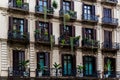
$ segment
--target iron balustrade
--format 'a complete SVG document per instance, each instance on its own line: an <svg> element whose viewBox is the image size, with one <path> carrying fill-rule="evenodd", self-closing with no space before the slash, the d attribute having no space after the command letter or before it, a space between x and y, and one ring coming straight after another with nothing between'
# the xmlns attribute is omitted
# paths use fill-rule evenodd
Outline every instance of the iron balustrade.
<svg viewBox="0 0 120 80"><path fill-rule="evenodd" d="M60 9L59 14L59 15L64 17L64 14L69 14L70 15L70 19L77 19L77 12L76 12L72 10L66 10Z"/></svg>
<svg viewBox="0 0 120 80"><path fill-rule="evenodd" d="M35 6L35 11L39 13L43 13L44 15L45 11L45 7L42 7L38 5ZM54 9L51 7L47 8L46 9L47 14L53 14L54 13Z"/></svg>
<svg viewBox="0 0 120 80"><path fill-rule="evenodd" d="M118 0L102 0L106 2L118 3Z"/></svg>
<svg viewBox="0 0 120 80"><path fill-rule="evenodd" d="M103 17L102 20L103 23L106 24L118 25L118 20L119 19L115 18Z"/></svg>
<svg viewBox="0 0 120 80"><path fill-rule="evenodd" d="M22 1L21 5L18 5L17 2L14 4L14 0L9 0L8 4L9 6L9 8L16 8L21 9L27 11L29 11L29 3L23 2Z"/></svg>
<svg viewBox="0 0 120 80"><path fill-rule="evenodd" d="M88 14L84 13L82 15L82 19L84 20L91 21L98 22L98 16L92 14Z"/></svg>
<svg viewBox="0 0 120 80"><path fill-rule="evenodd" d="M116 42L111 43L113 42L103 42L102 44L102 48L105 49L114 49L118 50L120 46L120 44Z"/></svg>
<svg viewBox="0 0 120 80"><path fill-rule="evenodd" d="M23 41L21 40L25 41L29 41L29 33L27 32L22 32L18 31L20 32L12 31L8 31L8 39L11 40L18 40L19 42L19 40Z"/></svg>
<svg viewBox="0 0 120 80"><path fill-rule="evenodd" d="M67 45L69 45L67 46L71 45L70 37L66 37L68 36L64 37L66 36L61 36L58 38L59 44L60 45L64 45L62 46ZM74 36L73 43L74 48L75 46L79 46L79 39L76 39Z"/></svg>
<svg viewBox="0 0 120 80"><path fill-rule="evenodd" d="M51 36L53 36L53 40L52 38L53 41L51 42L55 43L55 36L51 35L43 35L39 33L36 33L35 36L35 40L39 42L41 42L50 43L51 41Z"/></svg>
<svg viewBox="0 0 120 80"><path fill-rule="evenodd" d="M90 47L93 48L91 47L95 48L99 48L100 44L99 41L90 39L85 38L87 39L83 39L82 42L82 46L85 47Z"/></svg>
<svg viewBox="0 0 120 80"><path fill-rule="evenodd" d="M13 69L13 67L9 67L8 70L8 76L16 76L21 77L21 76L25 77L29 77L30 75L30 69L29 68L21 69L15 68L17 69Z"/></svg>

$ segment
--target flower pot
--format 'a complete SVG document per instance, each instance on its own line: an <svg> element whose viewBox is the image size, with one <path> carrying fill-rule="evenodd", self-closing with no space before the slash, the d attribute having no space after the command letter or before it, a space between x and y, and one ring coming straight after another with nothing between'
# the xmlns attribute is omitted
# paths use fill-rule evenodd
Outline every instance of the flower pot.
<svg viewBox="0 0 120 80"><path fill-rule="evenodd" d="M79 77L83 77L83 73L81 73L80 72Z"/></svg>
<svg viewBox="0 0 120 80"><path fill-rule="evenodd" d="M42 71L39 71L38 73L38 77L41 77L42 75Z"/></svg>

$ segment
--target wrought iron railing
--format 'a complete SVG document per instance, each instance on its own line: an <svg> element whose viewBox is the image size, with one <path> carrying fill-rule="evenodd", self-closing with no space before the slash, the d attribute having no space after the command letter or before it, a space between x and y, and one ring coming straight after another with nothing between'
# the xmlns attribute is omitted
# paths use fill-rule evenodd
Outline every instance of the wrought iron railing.
<svg viewBox="0 0 120 80"><path fill-rule="evenodd" d="M16 1L15 5L13 1L15 0L9 0L8 4L9 6L9 8L16 8L21 9L27 11L29 11L29 3L23 2L16 3L18 2Z"/></svg>
<svg viewBox="0 0 120 80"><path fill-rule="evenodd" d="M118 3L118 0L104 0L102 1L113 3Z"/></svg>
<svg viewBox="0 0 120 80"><path fill-rule="evenodd" d="M69 14L71 19L77 19L77 12L76 12L72 10L66 10L60 9L59 14L60 16L64 16L64 14Z"/></svg>
<svg viewBox="0 0 120 80"><path fill-rule="evenodd" d="M99 41L86 38L82 40L82 46L85 47L98 48L99 48L100 44Z"/></svg>
<svg viewBox="0 0 120 80"><path fill-rule="evenodd" d="M24 69L20 69L16 68L17 69L14 68L13 70L13 67L9 67L8 70L8 76L17 76L21 77L21 76L25 77L29 77L30 75L30 69L28 68Z"/></svg>
<svg viewBox="0 0 120 80"><path fill-rule="evenodd" d="M36 5L35 7L35 11L39 13L39 12L44 14L45 12L46 9L47 14L53 14L54 13L54 9L51 7L47 8Z"/></svg>
<svg viewBox="0 0 120 80"><path fill-rule="evenodd" d="M85 20L91 21L98 22L98 16L90 14L83 13L82 15L82 19Z"/></svg>
<svg viewBox="0 0 120 80"><path fill-rule="evenodd" d="M8 31L8 39L11 40L26 41L29 41L29 33L27 32L14 31Z"/></svg>
<svg viewBox="0 0 120 80"><path fill-rule="evenodd" d="M111 43L113 42L103 42L102 44L102 48L105 49L117 49L117 51L120 47L120 44L116 42Z"/></svg>
<svg viewBox="0 0 120 80"><path fill-rule="evenodd" d="M113 18L103 17L102 20L103 23L106 24L118 25L118 19L117 18Z"/></svg>
<svg viewBox="0 0 120 80"><path fill-rule="evenodd" d="M55 36L51 35L45 35L38 33L36 33L35 36L35 41L40 42L41 42L45 43L43 42L47 43L51 43L51 38L52 40L52 42L55 43Z"/></svg>
<svg viewBox="0 0 120 80"><path fill-rule="evenodd" d="M57 39L59 40L59 45L64 45L62 46L66 45L70 46L71 44L70 37L65 36L61 36ZM79 46L79 38L78 37L74 37L73 42L73 46Z"/></svg>

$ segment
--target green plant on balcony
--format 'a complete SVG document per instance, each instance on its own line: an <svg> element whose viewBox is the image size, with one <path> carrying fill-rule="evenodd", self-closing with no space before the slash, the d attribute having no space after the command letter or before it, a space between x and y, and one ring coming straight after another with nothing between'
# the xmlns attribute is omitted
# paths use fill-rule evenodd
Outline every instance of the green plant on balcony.
<svg viewBox="0 0 120 80"><path fill-rule="evenodd" d="M54 67L56 71L55 70L56 76L58 75L58 71L61 67L61 65L56 63L56 61L53 65L53 67Z"/></svg>
<svg viewBox="0 0 120 80"><path fill-rule="evenodd" d="M13 33L20 33L20 30L16 29L15 30L14 28Z"/></svg>
<svg viewBox="0 0 120 80"><path fill-rule="evenodd" d="M28 37L28 35L27 34L23 34L23 38L25 41Z"/></svg>
<svg viewBox="0 0 120 80"><path fill-rule="evenodd" d="M65 21L69 21L70 20L70 16L67 12L66 14L64 14Z"/></svg>
<svg viewBox="0 0 120 80"><path fill-rule="evenodd" d="M16 1L17 7L22 7L22 0L18 0Z"/></svg>
<svg viewBox="0 0 120 80"><path fill-rule="evenodd" d="M36 33L34 34L40 34L40 30L38 29L37 28L34 32Z"/></svg>
<svg viewBox="0 0 120 80"><path fill-rule="evenodd" d="M61 45L65 45L65 39L61 39Z"/></svg>
<svg viewBox="0 0 120 80"><path fill-rule="evenodd" d="M45 66L41 66L40 62L39 64L38 62L38 69L37 67L38 73L39 78L41 76L42 76L44 70L48 68Z"/></svg>
<svg viewBox="0 0 120 80"><path fill-rule="evenodd" d="M52 7L55 9L57 9L58 5L59 4L55 1L57 0L54 0L52 3Z"/></svg>
<svg viewBox="0 0 120 80"><path fill-rule="evenodd" d="M81 65L77 65L77 68L79 73L79 77L83 77L83 68L85 68Z"/></svg>
<svg viewBox="0 0 120 80"><path fill-rule="evenodd" d="M24 67L22 68L28 69L28 66L29 60L24 60L20 62L19 65L20 67ZM28 76L28 73L25 71L23 72L24 76Z"/></svg>
<svg viewBox="0 0 120 80"><path fill-rule="evenodd" d="M69 11L68 12L71 18L72 17L75 15L75 12L71 10Z"/></svg>

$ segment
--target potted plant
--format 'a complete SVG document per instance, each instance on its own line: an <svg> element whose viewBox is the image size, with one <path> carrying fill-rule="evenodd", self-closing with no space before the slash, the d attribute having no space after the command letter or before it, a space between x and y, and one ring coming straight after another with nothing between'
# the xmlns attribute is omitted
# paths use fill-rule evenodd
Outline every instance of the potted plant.
<svg viewBox="0 0 120 80"><path fill-rule="evenodd" d="M70 16L67 12L66 14L64 14L65 21L69 21L70 20Z"/></svg>
<svg viewBox="0 0 120 80"><path fill-rule="evenodd" d="M104 73L105 71L104 75L106 79L107 78L109 77L109 68L111 65L111 61L109 60L107 60L107 62L104 66Z"/></svg>
<svg viewBox="0 0 120 80"><path fill-rule="evenodd" d="M38 64L38 70L37 68L38 72L38 76L41 77L43 73L43 71L48 67L44 66L40 66L42 65L39 63Z"/></svg>
<svg viewBox="0 0 120 80"><path fill-rule="evenodd" d="M58 5L59 4L55 1L57 0L54 0L52 3L52 7L55 9L57 9Z"/></svg>
<svg viewBox="0 0 120 80"><path fill-rule="evenodd" d="M81 65L77 65L78 73L79 73L79 77L83 77L83 68L85 68Z"/></svg>
<svg viewBox="0 0 120 80"><path fill-rule="evenodd" d="M55 68L55 74L57 78L58 75L58 71L61 67L59 63L58 65L56 62L53 64L54 70Z"/></svg>
<svg viewBox="0 0 120 80"><path fill-rule="evenodd" d="M17 7L22 7L22 0L18 0L16 1Z"/></svg>
<svg viewBox="0 0 120 80"><path fill-rule="evenodd" d="M25 71L23 73L24 76L28 76L28 72L27 74L26 69L28 69L28 66L29 60L24 60L19 63L20 67L26 68L25 69Z"/></svg>

